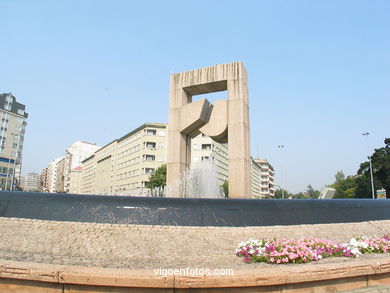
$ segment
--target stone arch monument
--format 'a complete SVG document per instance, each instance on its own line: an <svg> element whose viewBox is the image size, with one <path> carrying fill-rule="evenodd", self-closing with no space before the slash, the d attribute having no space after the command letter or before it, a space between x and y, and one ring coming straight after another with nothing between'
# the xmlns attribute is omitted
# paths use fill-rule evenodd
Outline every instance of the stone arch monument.
<svg viewBox="0 0 390 293"><path fill-rule="evenodd" d="M228 142L229 168L229 198L250 198L251 179L250 174L250 135L247 81L247 72L241 61L226 64L222 64L170 75L170 98L168 132L167 175L167 185L172 185L188 169L191 158L191 139L201 133L209 136L216 141L223 143ZM227 90L228 94L227 100L217 100L214 106L206 99L201 99L192 103L192 96ZM179 190L168 192L167 197L182 197Z"/></svg>

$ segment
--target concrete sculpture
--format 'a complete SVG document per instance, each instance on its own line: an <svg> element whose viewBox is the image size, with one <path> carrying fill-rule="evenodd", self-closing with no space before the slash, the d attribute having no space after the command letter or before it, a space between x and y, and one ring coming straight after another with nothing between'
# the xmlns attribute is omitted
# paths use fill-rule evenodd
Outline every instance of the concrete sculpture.
<svg viewBox="0 0 390 293"><path fill-rule="evenodd" d="M229 198L250 198L250 140L249 133L250 129L249 118L247 80L247 71L241 62L233 62L170 75L170 99L168 133L167 174L167 185L174 184L175 180L179 180L190 164L191 144L190 139L201 133L209 136L217 142L229 143ZM217 100L214 106L205 98L192 103L192 96L211 93L227 90L228 96L227 100ZM183 190L170 190L167 197L183 197Z"/></svg>

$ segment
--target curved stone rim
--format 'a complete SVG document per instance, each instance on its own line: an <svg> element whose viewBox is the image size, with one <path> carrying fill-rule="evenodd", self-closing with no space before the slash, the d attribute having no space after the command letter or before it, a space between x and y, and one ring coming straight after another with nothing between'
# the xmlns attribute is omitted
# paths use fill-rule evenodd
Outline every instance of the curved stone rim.
<svg viewBox="0 0 390 293"><path fill-rule="evenodd" d="M378 220L390 220L390 200L357 199L305 200L269 200L247 199L198 199L176 198L156 198L113 196L37 193L13 192L1 191L0 196L0 217L9 217L61 221L148 225L181 226L205 226L228 227L263 226L311 224L346 223Z"/></svg>
<svg viewBox="0 0 390 293"><path fill-rule="evenodd" d="M343 262L311 265L304 264L275 266L267 269L249 267L238 271L236 275L219 277L213 276L157 276L153 270L103 268L95 267L69 266L35 263L29 263L0 259L0 278L45 282L50 283L97 286L127 287L138 288L206 288L245 287L256 287L320 281L365 276L369 276L385 274L390 274L390 255L385 255L380 259L376 258L363 260L358 260L347 263Z"/></svg>

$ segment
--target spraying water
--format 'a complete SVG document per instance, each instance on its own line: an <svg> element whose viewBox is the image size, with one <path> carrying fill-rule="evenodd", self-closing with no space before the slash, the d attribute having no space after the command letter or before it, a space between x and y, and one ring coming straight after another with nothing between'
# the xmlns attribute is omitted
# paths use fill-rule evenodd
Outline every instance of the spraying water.
<svg viewBox="0 0 390 293"><path fill-rule="evenodd" d="M222 189L218 182L216 165L213 161L209 160L205 160L195 164L191 164L190 168L183 174L180 179L176 180L173 185L167 186L166 189L173 193L180 194L180 197L191 198L223 198L224 194Z"/></svg>

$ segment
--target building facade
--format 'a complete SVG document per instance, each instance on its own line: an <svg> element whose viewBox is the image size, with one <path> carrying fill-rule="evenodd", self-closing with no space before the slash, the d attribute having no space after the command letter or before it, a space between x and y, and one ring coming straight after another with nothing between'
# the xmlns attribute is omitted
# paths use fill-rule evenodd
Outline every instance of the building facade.
<svg viewBox="0 0 390 293"><path fill-rule="evenodd" d="M199 164L204 161L210 161L214 163L216 168L218 184L222 185L225 180L228 180L229 167L228 150L228 144L220 144L204 134L201 134L192 139L191 144L191 166L195 167Z"/></svg>
<svg viewBox="0 0 390 293"><path fill-rule="evenodd" d="M274 198L274 170L271 164L267 160L257 158L259 159L252 159L251 169L252 185L251 183L252 195L253 198Z"/></svg>
<svg viewBox="0 0 390 293"><path fill-rule="evenodd" d="M70 186L69 193L74 194L79 194L80 192L80 184L81 180L82 166L79 166L71 170L70 175Z"/></svg>
<svg viewBox="0 0 390 293"><path fill-rule="evenodd" d="M66 149L65 156L64 166L63 171L63 185L62 190L67 193L71 191L70 190L71 171L76 168L82 165L82 161L89 157L97 151L100 147L95 144L87 142L79 141L75 141L70 147Z"/></svg>
<svg viewBox="0 0 390 293"><path fill-rule="evenodd" d="M28 115L25 111L25 105L18 103L13 95L11 93L7 94L0 94L0 164L0 190L14 190L19 180L21 174L22 154L24 138Z"/></svg>
<svg viewBox="0 0 390 293"><path fill-rule="evenodd" d="M61 179L57 177L59 173L58 170L60 166L61 168L61 161L63 161L64 157L54 159L52 162L50 162L46 168L44 168L41 174L41 188L42 192L56 193L58 184L57 183L58 179L61 180Z"/></svg>
<svg viewBox="0 0 390 293"><path fill-rule="evenodd" d="M150 174L160 166L166 163L166 124L156 123L146 123L133 131L99 149L82 162L82 168L74 168L71 173L73 177L70 181L70 193L113 195L147 195L149 191L147 187ZM201 134L191 140L191 167L195 167L205 161L215 164L217 175L218 185L222 185L224 181L228 179L229 162L228 155L228 144L219 144L206 135ZM253 198L272 198L274 194L274 174L273 167L264 159L252 159L251 170L251 192Z"/></svg>
<svg viewBox="0 0 390 293"><path fill-rule="evenodd" d="M100 149L82 162L82 169L80 183L80 193L87 194L128 195L142 195L148 192L147 184L151 173L160 166L166 162L166 125L161 123L146 123L122 137L113 141Z"/></svg>
<svg viewBox="0 0 390 293"><path fill-rule="evenodd" d="M40 174L38 173L27 173L27 175L25 176L21 176L21 184L22 190L27 191L39 191L40 189Z"/></svg>
<svg viewBox="0 0 390 293"><path fill-rule="evenodd" d="M64 193L65 191L64 184L65 176L64 169L65 171L65 166L66 158L64 157L56 163L56 177L55 188L55 192L60 193Z"/></svg>

